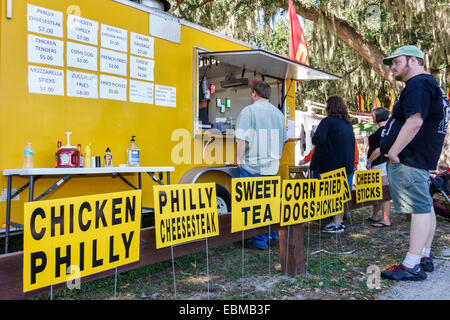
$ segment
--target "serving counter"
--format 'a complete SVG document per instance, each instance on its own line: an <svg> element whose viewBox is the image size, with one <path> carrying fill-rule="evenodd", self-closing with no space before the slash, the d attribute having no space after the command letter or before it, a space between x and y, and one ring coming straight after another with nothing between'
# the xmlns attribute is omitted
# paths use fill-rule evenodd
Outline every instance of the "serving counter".
<svg viewBox="0 0 450 320"><path fill-rule="evenodd" d="M8 253L10 225L23 227L19 224L12 222L10 218L11 212L11 200L26 189L29 188L29 192L28 201L37 201L42 199L60 186L64 182L74 176L90 176L94 177L100 175L108 175L117 176L133 189L142 189L142 184L141 173L147 173L156 183L163 185L163 173L166 173L166 184L170 184L170 172L174 172L174 167L100 167L98 168L43 168L21 169L9 169L3 170L3 175L8 177L6 208L6 219L5 242L5 253ZM34 184L43 176L55 176L61 178L38 197L34 198ZM28 177L29 181L12 195L12 181L14 176ZM138 173L138 186L135 186L122 175L124 173ZM159 172L159 177L154 176Z"/></svg>

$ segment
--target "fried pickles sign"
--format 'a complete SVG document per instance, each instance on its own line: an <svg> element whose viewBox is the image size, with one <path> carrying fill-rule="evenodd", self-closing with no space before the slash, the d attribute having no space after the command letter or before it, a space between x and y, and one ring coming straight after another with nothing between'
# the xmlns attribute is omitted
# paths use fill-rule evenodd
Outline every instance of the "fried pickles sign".
<svg viewBox="0 0 450 320"><path fill-rule="evenodd" d="M139 259L141 199L141 190L95 195L25 203L24 220L23 286L24 292L63 282L73 278L72 272L77 272L78 278L140 260Z"/></svg>
<svg viewBox="0 0 450 320"><path fill-rule="evenodd" d="M307 179L283 180L282 208L280 225L283 226L311 221L328 217L344 212L344 205L345 189L342 178L336 177L337 178L320 179Z"/></svg>
<svg viewBox="0 0 450 320"><path fill-rule="evenodd" d="M164 185L154 186L155 218L155 223L156 245L157 249L174 245L190 241L218 235L219 231L215 184L213 183L197 183L195 184Z"/></svg>

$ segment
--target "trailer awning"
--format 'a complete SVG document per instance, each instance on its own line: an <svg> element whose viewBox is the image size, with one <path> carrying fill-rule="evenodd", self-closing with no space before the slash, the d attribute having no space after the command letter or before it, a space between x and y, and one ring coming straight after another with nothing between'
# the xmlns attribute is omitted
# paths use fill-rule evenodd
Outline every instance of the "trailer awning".
<svg viewBox="0 0 450 320"><path fill-rule="evenodd" d="M201 57L211 59L234 66L246 71L255 72L262 75L272 77L277 79L300 80L339 80L341 77L300 63L279 55L260 49L255 49L253 50L223 51L219 52L204 52L200 53Z"/></svg>

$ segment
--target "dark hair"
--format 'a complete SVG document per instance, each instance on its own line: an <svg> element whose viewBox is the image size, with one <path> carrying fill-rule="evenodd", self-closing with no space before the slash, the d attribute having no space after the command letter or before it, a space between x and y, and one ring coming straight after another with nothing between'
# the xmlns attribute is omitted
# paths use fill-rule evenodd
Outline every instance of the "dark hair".
<svg viewBox="0 0 450 320"><path fill-rule="evenodd" d="M386 109L382 107L380 107L373 110L373 114L375 115L375 122L378 123L385 121L389 118L390 112Z"/></svg>
<svg viewBox="0 0 450 320"><path fill-rule="evenodd" d="M424 60L422 58L416 57L415 57L418 62L419 67L420 66L423 66L424 64ZM405 56L407 63L409 60L409 59L413 56Z"/></svg>
<svg viewBox="0 0 450 320"><path fill-rule="evenodd" d="M327 99L325 109L327 116L334 116L344 120L348 122L351 122L350 117L348 112L348 108L343 99L339 96L332 96Z"/></svg>
<svg viewBox="0 0 450 320"><path fill-rule="evenodd" d="M260 80L257 81L256 80L253 84L253 81L251 87L252 92L256 92L257 95L262 98L268 99L270 98L271 90L270 86L264 81Z"/></svg>

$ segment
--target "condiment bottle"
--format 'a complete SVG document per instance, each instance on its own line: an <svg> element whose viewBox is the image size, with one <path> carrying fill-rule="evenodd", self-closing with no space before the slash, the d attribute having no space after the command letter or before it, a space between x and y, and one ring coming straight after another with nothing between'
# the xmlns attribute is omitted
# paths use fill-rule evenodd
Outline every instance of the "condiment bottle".
<svg viewBox="0 0 450 320"><path fill-rule="evenodd" d="M111 167L113 166L112 161L112 157L113 157L109 147L106 150L104 157L104 167Z"/></svg>
<svg viewBox="0 0 450 320"><path fill-rule="evenodd" d="M80 167L83 167L84 165L84 158L82 153L81 144L78 144L78 148L80 156Z"/></svg>
<svg viewBox="0 0 450 320"><path fill-rule="evenodd" d="M84 165L86 168L91 168L91 143L90 143L85 147L85 151L84 158L85 158Z"/></svg>
<svg viewBox="0 0 450 320"><path fill-rule="evenodd" d="M132 136L132 138L129 145L127 149L127 166L139 166L140 162L140 151L135 142L135 136Z"/></svg>
<svg viewBox="0 0 450 320"><path fill-rule="evenodd" d="M33 143L29 142L28 141L27 145L24 150L24 157L23 168L33 168L33 158L34 152L31 145Z"/></svg>

